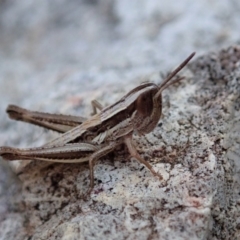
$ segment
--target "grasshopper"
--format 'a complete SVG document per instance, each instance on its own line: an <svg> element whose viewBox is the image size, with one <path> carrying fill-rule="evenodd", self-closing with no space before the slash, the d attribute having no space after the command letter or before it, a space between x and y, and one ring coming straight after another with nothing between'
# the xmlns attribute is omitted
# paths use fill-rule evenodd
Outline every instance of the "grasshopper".
<svg viewBox="0 0 240 240"><path fill-rule="evenodd" d="M10 104L7 109L10 118L30 123L59 132L63 134L59 137L40 147L21 149L10 147L0 147L0 155L3 159L11 161L14 160L38 160L65 163L74 163L89 162L90 184L87 194L91 193L94 186L94 163L100 158L113 151L117 147L122 144L126 145L131 156L136 159L152 172L152 174L162 180L161 174L156 172L151 165L140 156L135 147L132 140L133 133L140 135L144 135L152 131L156 126L161 116L162 110L162 91L171 85L183 79L185 77L179 77L173 78L191 59L195 53L193 53L181 63L159 86L153 83L143 83L132 90L114 104L104 108L96 101L92 101L94 114L88 119L77 116L69 116L65 115L44 113L27 110Z"/></svg>

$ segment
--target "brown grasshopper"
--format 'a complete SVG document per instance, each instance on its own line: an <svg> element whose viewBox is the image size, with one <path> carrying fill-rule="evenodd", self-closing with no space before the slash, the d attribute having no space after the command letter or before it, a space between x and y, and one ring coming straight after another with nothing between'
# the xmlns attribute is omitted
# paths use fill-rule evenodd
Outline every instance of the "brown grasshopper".
<svg viewBox="0 0 240 240"><path fill-rule="evenodd" d="M183 79L183 77L178 77L174 80L170 81L191 59L195 53L192 53L189 57L184 60L159 86L153 83L144 83L135 88L114 104L104 108L97 101L93 101L92 104L94 111L94 115L87 119L81 117L56 114L43 113L30 111L13 105L8 106L7 111L10 118L30 123L63 133L61 136L40 147L21 149L10 147L0 147L0 156L7 160L39 160L64 163L72 163L89 162L90 176L90 186L88 192L89 194L94 186L94 162L103 156L111 152L121 144L125 144L127 147L131 156L135 158L152 172L153 175L162 179L162 176L154 170L152 166L139 155L133 143L132 138L133 133L140 135L146 134L152 131L156 126L161 116L162 110L162 91L171 85ZM96 112L99 108L99 113Z"/></svg>

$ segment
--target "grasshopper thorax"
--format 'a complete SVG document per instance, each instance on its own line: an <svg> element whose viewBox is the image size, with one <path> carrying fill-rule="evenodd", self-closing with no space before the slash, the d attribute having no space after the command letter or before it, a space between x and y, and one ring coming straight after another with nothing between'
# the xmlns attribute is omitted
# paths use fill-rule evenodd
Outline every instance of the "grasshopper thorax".
<svg viewBox="0 0 240 240"><path fill-rule="evenodd" d="M159 120L161 116L162 104L162 96L160 95L156 101L155 98L154 98L158 91L159 90L157 85L154 85L153 88L145 92L139 96L136 102L135 111L133 115L132 121L134 130L138 132L138 134L142 135L150 132L154 129Z"/></svg>

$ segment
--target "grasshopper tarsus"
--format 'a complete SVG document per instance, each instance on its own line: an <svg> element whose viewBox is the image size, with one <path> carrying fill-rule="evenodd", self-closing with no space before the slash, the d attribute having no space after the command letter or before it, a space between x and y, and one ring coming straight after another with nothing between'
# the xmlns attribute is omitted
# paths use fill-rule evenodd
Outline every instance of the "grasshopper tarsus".
<svg viewBox="0 0 240 240"><path fill-rule="evenodd" d="M25 149L19 149L4 147L0 147L0 156L7 160L27 159L66 163L75 162L89 162L90 184L87 194L90 194L94 186L94 163L100 158L115 150L118 145L124 143L127 147L130 155L136 159L152 172L152 174L162 180L162 176L154 170L152 166L140 156L135 147L132 140L132 135L135 133L141 136L150 132L155 128L158 123L162 113L162 92L171 85L181 81L184 77L173 78L191 59L195 53L191 53L159 86L153 83L143 83L132 90L118 101L108 107L103 108L101 104L96 101L92 101L93 115L88 119L76 116L70 116L58 114L51 114L31 111L12 105L9 106L7 110L10 118L30 123L63 133L62 135L41 147Z"/></svg>

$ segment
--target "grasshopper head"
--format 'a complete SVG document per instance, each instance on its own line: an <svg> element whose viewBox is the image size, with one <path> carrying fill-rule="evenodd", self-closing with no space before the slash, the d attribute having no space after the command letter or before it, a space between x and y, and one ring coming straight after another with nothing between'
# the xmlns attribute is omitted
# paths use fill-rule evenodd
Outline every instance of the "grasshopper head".
<svg viewBox="0 0 240 240"><path fill-rule="evenodd" d="M151 132L154 129L158 122L161 116L162 110L162 91L171 85L185 78L183 77L179 77L174 80L170 82L170 81L191 59L195 54L196 53L192 53L189 57L184 60L164 81L160 86L155 85L153 84L152 88L146 91L139 96L136 102L136 110L134 117L132 121L134 128L140 135L143 134Z"/></svg>

